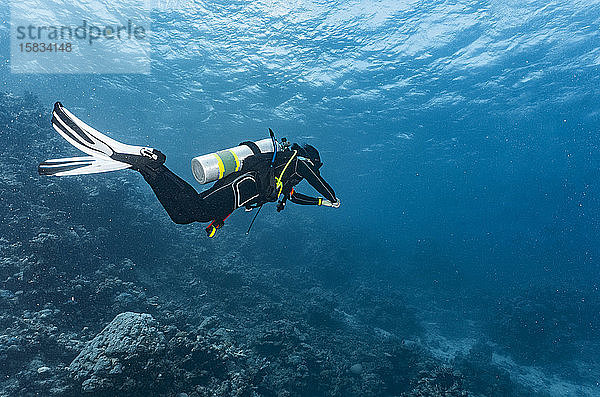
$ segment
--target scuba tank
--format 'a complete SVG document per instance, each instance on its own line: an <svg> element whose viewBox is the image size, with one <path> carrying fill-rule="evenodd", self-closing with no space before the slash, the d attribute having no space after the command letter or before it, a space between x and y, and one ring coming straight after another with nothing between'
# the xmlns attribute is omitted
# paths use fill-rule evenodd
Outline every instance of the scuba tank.
<svg viewBox="0 0 600 397"><path fill-rule="evenodd" d="M241 144L233 148L227 149L193 158L191 162L192 172L196 180L201 184L213 182L241 169L244 159L254 154L249 144ZM275 150L280 150L279 143L273 139L263 139L253 143L261 153L275 152Z"/></svg>

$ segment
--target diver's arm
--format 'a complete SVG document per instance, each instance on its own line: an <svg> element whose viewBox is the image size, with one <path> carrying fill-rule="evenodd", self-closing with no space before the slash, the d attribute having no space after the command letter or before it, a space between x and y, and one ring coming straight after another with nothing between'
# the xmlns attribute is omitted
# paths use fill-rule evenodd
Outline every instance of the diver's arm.
<svg viewBox="0 0 600 397"><path fill-rule="evenodd" d="M300 193L296 193L293 189L289 197L290 201L291 201L296 204L303 205L320 205L320 203L324 200L321 198L311 197Z"/></svg>
<svg viewBox="0 0 600 397"><path fill-rule="evenodd" d="M314 205L332 207L337 208L341 205L339 199L336 199L336 201L332 202L328 200L321 197L313 197L309 196L293 191L290 196L290 200L296 204L305 205ZM281 210L285 204L283 201ZM280 209L277 210L280 211Z"/></svg>
<svg viewBox="0 0 600 397"><path fill-rule="evenodd" d="M320 173L316 170L309 164L305 161L299 159L297 163L296 171L300 176L307 180L307 182L328 200L332 203L336 202L337 200L334 192L330 185L321 177Z"/></svg>

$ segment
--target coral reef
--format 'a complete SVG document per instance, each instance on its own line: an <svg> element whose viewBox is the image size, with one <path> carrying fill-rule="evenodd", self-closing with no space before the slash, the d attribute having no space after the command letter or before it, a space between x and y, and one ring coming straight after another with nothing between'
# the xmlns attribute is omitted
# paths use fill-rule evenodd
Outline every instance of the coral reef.
<svg viewBox="0 0 600 397"><path fill-rule="evenodd" d="M81 352L69 365L69 369L73 374L75 380L82 382L82 391L87 392L97 392L103 390L115 390L115 384L124 386L116 390L127 392L142 391L149 385L160 390L162 382L169 382L164 375L163 367L157 359L162 356L166 348L164 334L157 329L156 322L150 314L142 314L126 312L118 315L93 339L87 343Z"/></svg>
<svg viewBox="0 0 600 397"><path fill-rule="evenodd" d="M96 176L54 179L37 177L35 167L40 160L57 157L55 148L64 146L51 130L46 112L33 98L1 94L0 99L0 136L3 140L0 177L4 188L0 190L0 326L0 395L95 396L129 395L184 396L463 396L497 390L512 390L510 378L492 376L489 353L483 346L449 364L435 358L419 341L424 331L414 311L399 290L382 290L356 279L348 289L353 274L346 269L340 280L339 267L326 244L310 243L311 256L329 263L305 263L301 267L272 262L268 255L248 248L233 231L211 244L188 243L201 240L202 228L174 226L133 171Z"/></svg>

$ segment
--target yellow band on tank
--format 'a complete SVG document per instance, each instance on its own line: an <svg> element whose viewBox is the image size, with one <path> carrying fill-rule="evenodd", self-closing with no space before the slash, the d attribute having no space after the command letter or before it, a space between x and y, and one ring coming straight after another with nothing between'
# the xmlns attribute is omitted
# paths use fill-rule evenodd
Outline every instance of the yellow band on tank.
<svg viewBox="0 0 600 397"><path fill-rule="evenodd" d="M323 199L322 198L318 198L318 206L321 206L323 201Z"/></svg>
<svg viewBox="0 0 600 397"><path fill-rule="evenodd" d="M214 154L218 161L219 171L219 179L223 178L224 170L225 168L222 160L218 154Z"/></svg>
<svg viewBox="0 0 600 397"><path fill-rule="evenodd" d="M229 150L229 151L233 156L235 160L236 164L236 168L235 170L236 172L239 171L240 167L240 162L238 157L234 151L233 150Z"/></svg>

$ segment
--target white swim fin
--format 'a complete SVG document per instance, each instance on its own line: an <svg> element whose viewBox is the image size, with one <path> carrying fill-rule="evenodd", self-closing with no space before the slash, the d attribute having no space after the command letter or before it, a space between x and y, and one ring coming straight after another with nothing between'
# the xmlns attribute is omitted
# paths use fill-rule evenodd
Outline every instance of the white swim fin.
<svg viewBox="0 0 600 397"><path fill-rule="evenodd" d="M54 106L52 121L52 125L56 131L72 145L90 156L48 160L39 165L38 170L39 175L52 175L57 176L89 174L113 171L129 168L139 170L147 166L161 165L165 160L165 156L157 150L145 147L123 144L101 133L83 122L66 109L61 103L57 102Z"/></svg>
<svg viewBox="0 0 600 397"><path fill-rule="evenodd" d="M88 156L86 157L77 157L47 160L41 163L38 168L38 173L41 175L66 176L71 175L78 175L98 173L113 171L129 168L132 165L108 159L102 159L98 157Z"/></svg>

